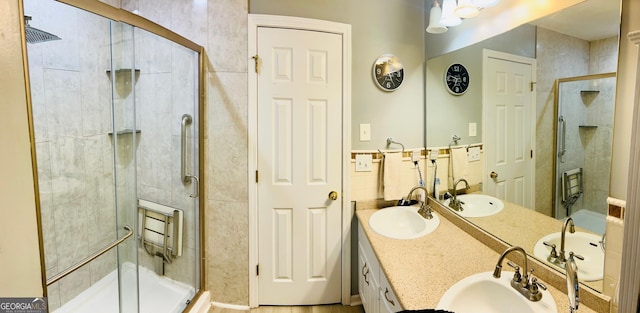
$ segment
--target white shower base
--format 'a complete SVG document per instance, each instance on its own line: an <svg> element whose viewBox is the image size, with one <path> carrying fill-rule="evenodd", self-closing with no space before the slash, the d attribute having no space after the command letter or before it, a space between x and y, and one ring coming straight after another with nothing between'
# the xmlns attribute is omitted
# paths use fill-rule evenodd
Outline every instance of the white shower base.
<svg viewBox="0 0 640 313"><path fill-rule="evenodd" d="M606 217L605 215L588 210L584 209L581 209L572 214L571 217L573 220L575 225L591 231L598 234L604 234L606 229Z"/></svg>
<svg viewBox="0 0 640 313"><path fill-rule="evenodd" d="M168 313L181 312L186 307L187 303L195 294L195 288L182 283L156 274L152 271L143 267L138 267L139 277L139 283L140 313ZM87 312L98 313L119 313L118 286L118 274L115 270L106 276L55 311L53 313L83 313ZM135 286L136 271L135 264L127 262L122 265L122 275L124 282L124 286ZM133 294L129 292L125 295L124 301L132 301ZM130 308L133 304L124 302L124 308Z"/></svg>

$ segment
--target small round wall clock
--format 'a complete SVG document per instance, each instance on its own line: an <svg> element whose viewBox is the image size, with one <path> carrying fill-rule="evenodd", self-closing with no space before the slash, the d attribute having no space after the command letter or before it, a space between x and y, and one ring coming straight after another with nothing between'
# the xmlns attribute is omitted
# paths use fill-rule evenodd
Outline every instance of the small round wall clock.
<svg viewBox="0 0 640 313"><path fill-rule="evenodd" d="M384 54L377 58L373 66L373 77L378 87L385 91L393 91L400 87L404 78L404 71L403 66L400 61L396 56L389 54Z"/></svg>
<svg viewBox="0 0 640 313"><path fill-rule="evenodd" d="M444 81L448 91L454 95L460 95L464 94L467 90L470 83L470 79L469 74L466 68L461 64L455 64L450 65L446 70L444 77Z"/></svg>

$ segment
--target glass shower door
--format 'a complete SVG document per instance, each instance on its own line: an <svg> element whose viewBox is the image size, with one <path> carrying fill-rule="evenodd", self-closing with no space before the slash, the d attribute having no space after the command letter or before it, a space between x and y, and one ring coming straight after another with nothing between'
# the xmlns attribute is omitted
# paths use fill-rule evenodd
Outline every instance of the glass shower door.
<svg viewBox="0 0 640 313"><path fill-rule="evenodd" d="M602 234L605 229L605 218L607 214L607 202L610 180L611 158L616 81L615 72L571 78L560 79L558 85L558 125L556 133L557 149L555 180L556 184L555 197L556 209L555 207L556 219L571 216L577 226Z"/></svg>
<svg viewBox="0 0 640 313"><path fill-rule="evenodd" d="M139 127L136 120L136 88L134 88L139 76L139 72L136 68L134 55L135 51L134 28L128 24L112 21L110 25L111 41L111 67L107 73L111 82L112 103L111 110L112 130L110 134L113 149L115 197L116 209L116 228L119 232L124 231L125 226L134 228L136 235L131 239L117 246L118 286L119 311L110 312L140 312L139 295L139 282L138 278L139 270L137 228L138 219L136 206L137 200L136 181L137 146L140 139Z"/></svg>
<svg viewBox="0 0 640 313"><path fill-rule="evenodd" d="M52 0L24 0L25 14L30 16L30 31L52 33L46 40L27 40L27 47L38 176L39 195L47 285L46 291L51 312L73 312L124 313L149 312L170 313L183 311L200 288L199 171L199 54L194 50L139 28ZM136 25L146 25L142 18Z"/></svg>
<svg viewBox="0 0 640 313"><path fill-rule="evenodd" d="M198 171L199 167L198 154L198 54L174 42L139 28L135 28L135 62L140 75L135 88L136 102L136 120L140 129L139 142L137 147L137 193L139 206L140 226L143 232L157 235L158 229L151 229L145 221L168 218L171 226L178 226L168 236L160 240L147 237L142 238L138 252L141 267L140 280L140 300L143 307L156 305L155 298L159 292L163 294L168 303L159 312L181 312L199 289L198 257L199 219ZM151 278L157 279L158 283L152 288L146 288L146 281ZM177 291L165 293L165 288Z"/></svg>

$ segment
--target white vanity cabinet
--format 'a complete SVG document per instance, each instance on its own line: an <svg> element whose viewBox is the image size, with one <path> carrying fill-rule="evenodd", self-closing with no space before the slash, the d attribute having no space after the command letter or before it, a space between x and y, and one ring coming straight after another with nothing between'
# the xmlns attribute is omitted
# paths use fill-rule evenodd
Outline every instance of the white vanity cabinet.
<svg viewBox="0 0 640 313"><path fill-rule="evenodd" d="M366 313L395 313L403 310L388 281L382 270L367 238L360 224L358 224L358 258L359 280L359 292L362 304Z"/></svg>

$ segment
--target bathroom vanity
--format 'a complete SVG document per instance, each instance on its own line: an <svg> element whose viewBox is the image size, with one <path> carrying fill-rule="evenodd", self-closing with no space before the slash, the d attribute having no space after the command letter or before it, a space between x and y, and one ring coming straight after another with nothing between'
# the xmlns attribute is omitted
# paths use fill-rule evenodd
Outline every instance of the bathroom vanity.
<svg viewBox="0 0 640 313"><path fill-rule="evenodd" d="M368 220L378 210L374 208L369 209L357 208L356 213L358 220L358 259L359 291L366 313L395 312L403 310L416 310L428 308L435 308L446 291L457 282L476 273L493 271L500 254L495 251L510 247L497 239L487 245L474 237L491 236L485 233L481 235L471 235L460 227L458 223L465 222L450 211L434 202L429 202L440 217L440 226L430 234L414 239L401 240L388 238L378 234L369 226ZM548 290L556 303L558 312L569 312L568 301L564 288L557 288L564 280L564 276L557 272L551 271L539 261L529 258L529 267L535 269L534 275L548 286ZM609 312L608 301L604 299L593 299L597 294L583 293L584 301L580 306L580 312L586 313L597 312ZM511 260L519 266L523 263L517 257ZM592 307L587 307L586 302Z"/></svg>

